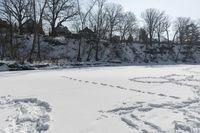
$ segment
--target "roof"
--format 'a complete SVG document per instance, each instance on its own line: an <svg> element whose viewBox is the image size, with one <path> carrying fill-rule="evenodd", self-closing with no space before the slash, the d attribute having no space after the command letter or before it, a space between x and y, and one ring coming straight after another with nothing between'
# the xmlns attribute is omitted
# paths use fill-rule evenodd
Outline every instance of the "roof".
<svg viewBox="0 0 200 133"><path fill-rule="evenodd" d="M93 34L94 32L90 29L87 27L82 30L78 32L80 33Z"/></svg>
<svg viewBox="0 0 200 133"><path fill-rule="evenodd" d="M0 28L8 28L9 26L9 24L5 21L1 19L0 20Z"/></svg>
<svg viewBox="0 0 200 133"><path fill-rule="evenodd" d="M62 34L60 35L64 34L62 35L67 34L71 34L71 33L68 28L68 27L61 25L55 28L56 35L57 34Z"/></svg>
<svg viewBox="0 0 200 133"><path fill-rule="evenodd" d="M27 25L34 24L35 21L31 18L27 20L23 23L23 25Z"/></svg>

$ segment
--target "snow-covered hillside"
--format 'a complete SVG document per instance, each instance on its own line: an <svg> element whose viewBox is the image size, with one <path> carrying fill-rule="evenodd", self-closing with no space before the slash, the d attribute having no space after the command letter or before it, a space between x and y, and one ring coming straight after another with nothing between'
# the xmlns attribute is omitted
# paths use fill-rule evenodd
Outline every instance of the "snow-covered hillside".
<svg viewBox="0 0 200 133"><path fill-rule="evenodd" d="M174 44L173 47L168 48L170 47L166 44L159 45L155 43L152 48L146 49L145 44L139 43L111 43L102 39L98 45L98 61L103 62L120 62L137 64L138 63L157 63L161 64L166 63L170 64L175 63L200 63L200 50L198 45L195 45L193 49L189 50L183 45ZM51 63L59 63L61 62L65 64L68 63L73 63L77 62L77 58L79 49L80 39L70 39L62 36L56 37L42 36L40 43L40 49L41 61L47 61ZM21 62L27 61L31 50L32 45L33 37L29 35L21 35L23 36L18 36L15 40L17 44L16 53L14 60ZM93 42L86 39L82 39L80 49L81 62L92 62L96 61L96 43ZM38 50L36 46L33 57L36 61ZM5 56L5 57L1 59L10 60L10 58ZM1 47L0 50L1 52Z"/></svg>
<svg viewBox="0 0 200 133"><path fill-rule="evenodd" d="M0 73L0 133L67 133L147 133L151 132L156 133L196 133L200 132L200 118L199 114L200 106L199 92L200 88L200 66L184 65L179 65L175 66L141 66L119 67L104 67L76 69L36 71L6 72Z"/></svg>

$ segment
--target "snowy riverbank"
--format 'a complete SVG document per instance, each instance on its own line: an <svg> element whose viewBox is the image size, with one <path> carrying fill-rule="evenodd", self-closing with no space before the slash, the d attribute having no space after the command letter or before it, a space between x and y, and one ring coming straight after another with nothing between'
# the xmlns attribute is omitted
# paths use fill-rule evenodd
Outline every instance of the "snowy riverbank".
<svg viewBox="0 0 200 133"><path fill-rule="evenodd" d="M166 66L137 66L115 67L102 67L75 69L49 70L43 70L8 72L0 72L0 96L0 133L19 133L23 132L36 133L43 131L47 133L123 133L164 132L170 133L183 132L195 133L200 131L199 125L200 121L199 111L200 107L200 101L199 97L200 91L200 66L188 65L170 65Z"/></svg>

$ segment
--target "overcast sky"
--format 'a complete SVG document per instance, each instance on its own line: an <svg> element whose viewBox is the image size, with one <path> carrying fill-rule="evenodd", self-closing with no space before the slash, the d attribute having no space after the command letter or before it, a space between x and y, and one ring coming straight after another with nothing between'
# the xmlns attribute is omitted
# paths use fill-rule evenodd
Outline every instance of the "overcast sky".
<svg viewBox="0 0 200 133"><path fill-rule="evenodd" d="M190 17L193 19L200 19L200 0L107 0L110 2L118 3L122 5L126 11L132 11L139 17L141 16L141 12L149 8L156 8L166 12L168 14L174 18L175 17L179 16Z"/></svg>

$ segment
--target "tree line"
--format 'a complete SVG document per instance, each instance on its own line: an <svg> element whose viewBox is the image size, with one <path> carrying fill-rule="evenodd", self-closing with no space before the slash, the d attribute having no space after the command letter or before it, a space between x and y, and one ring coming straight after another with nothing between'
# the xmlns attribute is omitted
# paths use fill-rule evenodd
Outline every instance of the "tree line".
<svg viewBox="0 0 200 133"><path fill-rule="evenodd" d="M111 43L116 36L117 36L121 43L127 40L138 41L145 45L145 54L154 54L158 52L155 48L155 46L161 48L162 44L165 44L168 49L172 48L174 45L178 45L178 51L176 57L178 60L179 53L184 46L187 45L186 55L188 56L191 54L193 46L200 44L199 37L200 39L200 33L199 22L186 17L179 17L173 20L166 13L166 12L151 8L144 11L141 15L142 25L138 22L138 19L132 11L125 12L123 8L120 4L110 3L105 0L92 0L85 2L78 0L0 0L0 18L9 24L9 33L7 37L7 41L9 46L10 57L15 59L14 50L13 38L15 34L23 35L23 24L30 19L34 20L33 37L32 47L28 56L27 59L30 62L34 61L33 54L37 46L37 55L36 59L40 61L40 40L42 36L40 30L48 27L50 36L56 36L56 32L55 29L60 26L70 24L68 27L74 31L78 32L87 27L94 30L96 34L95 48L96 52L95 58L98 62L98 51L101 40L106 40ZM77 61L81 61L81 57L80 53L84 37L80 36L77 57Z"/></svg>

